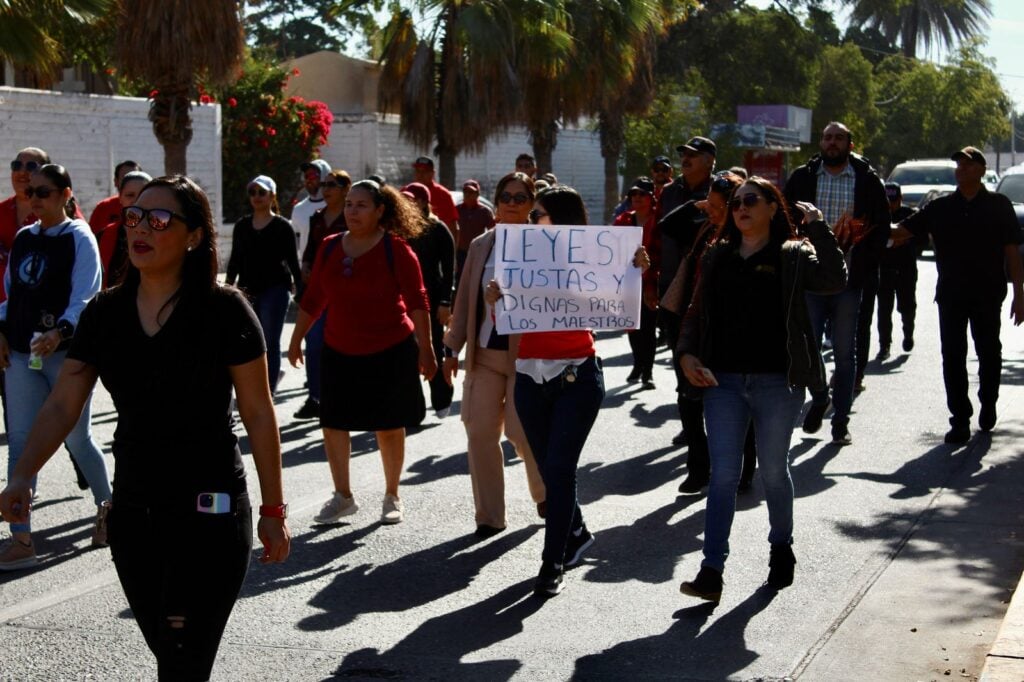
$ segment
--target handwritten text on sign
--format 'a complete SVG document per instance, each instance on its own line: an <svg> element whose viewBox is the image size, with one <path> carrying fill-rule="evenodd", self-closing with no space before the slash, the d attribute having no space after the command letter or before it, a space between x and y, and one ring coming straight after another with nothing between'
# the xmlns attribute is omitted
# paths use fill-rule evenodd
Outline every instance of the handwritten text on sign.
<svg viewBox="0 0 1024 682"><path fill-rule="evenodd" d="M635 252L642 240L642 228L631 226L574 226L497 225L496 230L495 259L495 276L503 295L495 306L497 330L501 334L590 329L636 329L639 325L641 289L641 270L632 265Z"/></svg>

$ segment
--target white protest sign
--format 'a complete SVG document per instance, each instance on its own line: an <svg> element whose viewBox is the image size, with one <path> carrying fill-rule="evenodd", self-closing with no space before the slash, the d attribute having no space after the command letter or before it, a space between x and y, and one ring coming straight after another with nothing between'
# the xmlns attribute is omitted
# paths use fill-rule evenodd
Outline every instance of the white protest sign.
<svg viewBox="0 0 1024 682"><path fill-rule="evenodd" d="M503 294L495 306L496 326L499 334L592 329L638 329L641 299L641 270L633 265L634 254L642 241L642 228L637 226L599 226L509 225L499 224L496 228L495 259L495 278Z"/></svg>

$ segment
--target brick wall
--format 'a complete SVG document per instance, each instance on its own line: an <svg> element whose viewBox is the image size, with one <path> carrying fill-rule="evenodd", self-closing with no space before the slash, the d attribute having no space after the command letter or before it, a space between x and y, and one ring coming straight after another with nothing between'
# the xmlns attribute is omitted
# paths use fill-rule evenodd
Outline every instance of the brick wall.
<svg viewBox="0 0 1024 682"><path fill-rule="evenodd" d="M163 174L163 150L153 135L152 126L147 117L149 106L147 99L79 94L0 87L0 159L6 165L22 147L36 146L47 150L54 162L66 166L71 176L76 196L87 218L99 200L115 193L112 176L113 166L122 160L133 159L155 177ZM220 216L222 175L221 168L220 105L195 106L192 111L194 136L188 150L188 172L207 192L212 204L214 216ZM0 197L10 196L11 188L4 181L0 188Z"/></svg>

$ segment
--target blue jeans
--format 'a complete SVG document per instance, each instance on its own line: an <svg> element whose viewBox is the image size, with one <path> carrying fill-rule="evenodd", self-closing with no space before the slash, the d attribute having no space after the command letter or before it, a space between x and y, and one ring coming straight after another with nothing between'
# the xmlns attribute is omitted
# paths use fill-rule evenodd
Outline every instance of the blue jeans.
<svg viewBox="0 0 1024 682"><path fill-rule="evenodd" d="M789 471L789 450L792 433L804 399L804 389L790 387L784 374L745 374L721 373L716 375L719 385L705 390L704 407L711 464L711 474L706 511L703 565L722 571L729 552L729 538L735 511L737 487L741 477L744 445L749 423L753 420L757 460L765 493L770 525L769 542L775 544L792 544L794 490Z"/></svg>
<svg viewBox="0 0 1024 682"><path fill-rule="evenodd" d="M856 369L856 339L862 290L858 288L848 288L837 294L825 295L807 293L806 299L813 332L820 348L826 320L831 320L833 355L835 366L833 395L834 411L832 422L833 427L848 425L853 400ZM828 388L812 393L813 402L823 405L828 397Z"/></svg>
<svg viewBox="0 0 1024 682"><path fill-rule="evenodd" d="M267 359L269 383L272 394L276 391L281 364L281 337L288 308L290 292L288 287L284 285L279 285L270 288L258 295L251 297L253 307L262 329L267 349Z"/></svg>
<svg viewBox="0 0 1024 682"><path fill-rule="evenodd" d="M56 383L59 372L66 355L64 351L52 354L44 359L42 370L28 369L29 355L12 351L10 355L11 365L7 368L6 384L9 456L8 463L8 480L12 474L24 448L36 417ZM98 446L91 436L91 393L79 419L65 441L65 445L83 473L93 493L96 506L111 499L111 486L105 462ZM11 532L31 532L30 523L11 524ZM35 478L31 483L33 490L37 487Z"/></svg>
<svg viewBox="0 0 1024 682"><path fill-rule="evenodd" d="M324 328L326 321L327 311L324 311L308 330L305 337L306 348L305 353L305 368L309 397L319 402L321 393L321 360L324 343Z"/></svg>
<svg viewBox="0 0 1024 682"><path fill-rule="evenodd" d="M598 360L592 357L575 369L575 381L567 381L565 373L539 385L528 375L517 373L514 393L515 407L546 487L546 503L545 536L542 560L562 565L570 532L584 525L577 497L576 469L584 445L598 413L605 393L603 373Z"/></svg>

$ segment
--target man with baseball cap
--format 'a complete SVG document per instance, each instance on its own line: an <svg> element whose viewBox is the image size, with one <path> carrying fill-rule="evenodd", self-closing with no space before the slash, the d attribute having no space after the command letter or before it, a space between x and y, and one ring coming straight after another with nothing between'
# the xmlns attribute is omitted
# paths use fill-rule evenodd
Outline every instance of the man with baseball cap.
<svg viewBox="0 0 1024 682"><path fill-rule="evenodd" d="M980 406L978 424L982 431L992 431L997 420L996 406L1001 378L1000 316L1007 289L1007 274L1012 284L1011 318L1016 326L1024 322L1024 273L1018 246L1024 239L1011 202L1003 195L988 191L982 182L987 164L984 154L977 148L969 146L955 152L957 189L952 193L929 202L922 210L900 222L891 235L898 244L914 236L930 234L934 243L938 276L935 299L938 305L943 372L951 428L945 435L946 444L964 444L971 438L970 421L973 409L968 393L967 354L967 330L969 324L978 357Z"/></svg>
<svg viewBox="0 0 1024 682"><path fill-rule="evenodd" d="M480 190L480 184L474 179L468 179L463 184L463 201L456 206L458 215L459 235L456 254L456 278L460 274L467 255L470 243L476 238L495 225L495 217L491 209L479 202Z"/></svg>
<svg viewBox="0 0 1024 682"><path fill-rule="evenodd" d="M657 239L660 245L660 255L658 289L658 300L663 296L674 276L689 244L680 244L671 229L666 232L666 218L670 222L677 220L679 216L668 218L669 214L687 205L687 220L703 222L705 218L703 212L695 208L695 202L706 199L710 188L717 150L715 143L706 137L696 136L677 147L681 160L681 173L672 183L663 186L656 207L656 214L658 222ZM670 351L676 348L681 327L681 316L660 307L657 316ZM684 378L677 363L673 363L679 392ZM673 438L673 444L683 444L687 435L682 431ZM688 215L692 208L692 216Z"/></svg>
<svg viewBox="0 0 1024 682"><path fill-rule="evenodd" d="M673 181L672 177L673 167L671 161L667 156L659 155L654 158L651 162L651 178L655 186L654 197L656 202L660 199L663 189Z"/></svg>
<svg viewBox="0 0 1024 682"><path fill-rule="evenodd" d="M324 201L320 191L320 185L332 171L331 166L321 158L301 164L300 169L303 175L303 182L308 196L293 207L291 215L291 222L296 235L297 251L300 256L305 250L310 231L310 219L315 212L324 206ZM308 279L310 273L304 270L303 279Z"/></svg>
<svg viewBox="0 0 1024 682"><path fill-rule="evenodd" d="M892 313L895 306L901 317L903 335L902 348L908 353L913 349L916 312L917 259L928 242L927 235L897 246L894 242L881 256L879 278L877 324L879 340L878 360L884 360L890 356L893 331ZM893 222L897 223L916 213L916 209L902 204L902 189L899 183L890 181L884 184Z"/></svg>
<svg viewBox="0 0 1024 682"><path fill-rule="evenodd" d="M430 203L434 214L442 220L448 228L454 240L458 243L459 233L458 213L456 209L454 200L450 191L442 185L434 181L435 172L433 159L427 156L420 156L413 163L414 182L425 185L430 190Z"/></svg>

